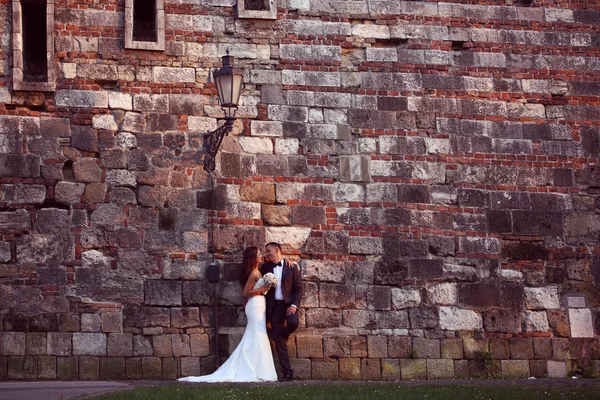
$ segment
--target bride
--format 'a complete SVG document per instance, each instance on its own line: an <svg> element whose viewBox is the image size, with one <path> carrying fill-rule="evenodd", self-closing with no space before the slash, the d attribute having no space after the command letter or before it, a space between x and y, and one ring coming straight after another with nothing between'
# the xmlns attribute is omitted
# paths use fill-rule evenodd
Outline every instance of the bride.
<svg viewBox="0 0 600 400"><path fill-rule="evenodd" d="M212 374L198 377L193 376L181 378L178 381L193 382L248 382L277 381L277 375L275 369L269 340L266 328L266 302L264 294L272 287L265 283L258 268L263 259L257 247L249 247L244 250L242 271L240 280L243 286L243 296L247 298L245 309L247 324L245 332L238 346L225 363L216 371Z"/></svg>

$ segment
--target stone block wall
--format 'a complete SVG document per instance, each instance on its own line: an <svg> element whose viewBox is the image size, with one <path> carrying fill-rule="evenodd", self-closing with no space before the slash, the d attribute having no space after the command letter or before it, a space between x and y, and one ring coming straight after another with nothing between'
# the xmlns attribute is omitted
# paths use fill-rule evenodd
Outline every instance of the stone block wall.
<svg viewBox="0 0 600 400"><path fill-rule="evenodd" d="M432 379L469 376L552 377L596 372L600 364L600 258L598 240L600 229L600 4L572 0L518 1L277 0L265 11L239 16L235 0L164 0L165 50L125 49L125 1L54 0L56 91L36 92L13 89L12 0L0 0L0 379L170 379L214 370L213 288L205 279L209 256L210 182L202 167L201 134L217 128L221 114L210 73L229 47L238 67L245 68L245 87L234 131L223 143L215 174L215 249L222 264L219 292L220 354L226 357L240 339L245 321L238 275L242 248L274 241L282 243L286 256L300 263L306 294L301 312L301 326L289 344L297 377L309 379Z"/></svg>

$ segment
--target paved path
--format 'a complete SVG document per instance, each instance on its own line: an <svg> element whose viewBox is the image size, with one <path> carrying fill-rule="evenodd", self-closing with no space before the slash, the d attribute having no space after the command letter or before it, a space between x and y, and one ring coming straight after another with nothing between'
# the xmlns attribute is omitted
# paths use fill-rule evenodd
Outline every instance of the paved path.
<svg viewBox="0 0 600 400"><path fill-rule="evenodd" d="M92 397L120 390L132 389L139 386L164 385L177 383L173 381L139 381L117 382L95 381L70 381L66 382L56 381L31 382L23 381L11 381L9 382L0 382L0 400L64 400ZM549 388L587 386L596 386L600 390L600 379L580 379L576 380L566 379L507 380L489 380L479 379L469 380L460 380L410 381L397 381L396 383L409 386L416 385L461 385L488 386L543 386ZM253 386L274 385L296 385L338 383L354 384L367 383L359 381L313 381L299 380L293 382L265 384L249 384ZM196 385L191 383L178 383L182 385ZM380 382L368 382L375 385ZM383 383L393 383L388 381Z"/></svg>

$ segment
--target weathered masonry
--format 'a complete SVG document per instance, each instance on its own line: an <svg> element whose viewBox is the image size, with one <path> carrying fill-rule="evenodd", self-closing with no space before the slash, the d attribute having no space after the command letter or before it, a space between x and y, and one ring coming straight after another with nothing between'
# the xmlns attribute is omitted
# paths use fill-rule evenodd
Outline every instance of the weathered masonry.
<svg viewBox="0 0 600 400"><path fill-rule="evenodd" d="M216 128L221 114L210 74L228 47L245 72L245 86L234 132L226 138L216 163L215 251L223 261L219 295L220 353L226 356L240 339L245 321L237 273L243 247L279 241L288 257L299 260L307 289L298 332L289 345L297 377L319 379L428 379L475 376L558 377L574 374L592 375L600 367L600 165L600 2L575 0L453 0L449 2L381 0L106 0L0 0L0 379L170 379L214 369L213 289L204 277L209 258L210 183L202 169L201 134Z"/></svg>

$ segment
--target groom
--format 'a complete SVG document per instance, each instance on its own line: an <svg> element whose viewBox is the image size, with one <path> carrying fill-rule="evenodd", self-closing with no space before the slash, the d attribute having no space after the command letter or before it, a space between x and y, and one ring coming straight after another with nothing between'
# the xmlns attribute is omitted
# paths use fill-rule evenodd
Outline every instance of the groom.
<svg viewBox="0 0 600 400"><path fill-rule="evenodd" d="M290 365L287 344L288 337L297 329L299 322L298 310L303 294L303 288L301 276L298 265L282 258L281 247L278 243L272 242L266 245L265 250L266 260L262 267L263 275L270 272L275 274L278 279L278 285L270 289L266 296L266 319L271 322L272 330L272 337L276 345L276 349L283 373L281 381L288 381L293 379L293 371Z"/></svg>

